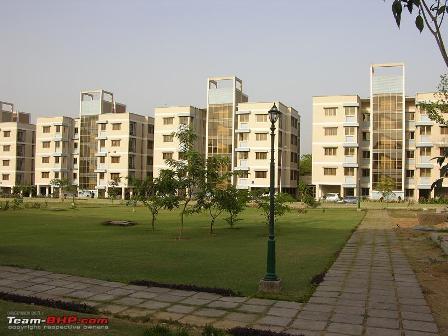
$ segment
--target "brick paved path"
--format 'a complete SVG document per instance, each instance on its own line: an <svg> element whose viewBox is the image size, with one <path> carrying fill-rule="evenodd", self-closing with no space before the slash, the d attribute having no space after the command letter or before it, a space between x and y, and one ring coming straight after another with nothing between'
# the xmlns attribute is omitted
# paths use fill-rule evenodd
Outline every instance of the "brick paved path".
<svg viewBox="0 0 448 336"><path fill-rule="evenodd" d="M406 258L397 245L397 240L386 211L369 211L363 222L352 236L308 303L304 305L299 303L242 297L224 297L214 294L153 287L144 287L35 270L0 266L0 291L61 300L83 302L95 306L102 312L131 317L148 317L158 320L175 320L186 324L199 325L211 324L219 328L230 328L236 326L244 326L288 332L292 334L339 336L343 335L416 336L437 336L437 327L414 274Z"/></svg>

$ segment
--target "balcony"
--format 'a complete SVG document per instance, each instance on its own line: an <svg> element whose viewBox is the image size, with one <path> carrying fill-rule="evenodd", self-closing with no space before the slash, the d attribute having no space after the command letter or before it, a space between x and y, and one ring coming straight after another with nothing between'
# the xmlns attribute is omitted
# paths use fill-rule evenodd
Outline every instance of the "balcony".
<svg viewBox="0 0 448 336"><path fill-rule="evenodd" d="M408 166L414 166L415 164L415 159L413 158L408 158L410 159L405 159L405 164Z"/></svg>
<svg viewBox="0 0 448 336"><path fill-rule="evenodd" d="M432 125L435 123L426 115L421 115L419 120L417 121L415 121L415 125L418 126Z"/></svg>
<svg viewBox="0 0 448 336"><path fill-rule="evenodd" d="M413 139L407 139L406 142L407 142L407 146L410 147L415 147L415 140Z"/></svg>
<svg viewBox="0 0 448 336"><path fill-rule="evenodd" d="M356 136L352 135L354 136L345 136L345 140L343 146L346 147L356 147L358 146Z"/></svg>
<svg viewBox="0 0 448 336"><path fill-rule="evenodd" d="M343 122L343 126L359 126L359 124L357 120L357 117L353 115L354 116L345 116L345 121Z"/></svg>
<svg viewBox="0 0 448 336"><path fill-rule="evenodd" d="M102 173L106 172L107 168L106 164L102 163L103 164L99 163L101 164L97 164L97 166L95 170L95 172L99 172Z"/></svg>
<svg viewBox="0 0 448 336"><path fill-rule="evenodd" d="M409 120L407 121L406 122L406 129L409 130L414 130L416 125L415 126L415 122L416 121L412 120L413 121Z"/></svg>
<svg viewBox="0 0 448 336"><path fill-rule="evenodd" d="M97 153L96 152L96 156L106 156L108 152L106 148L104 147L100 147Z"/></svg>
<svg viewBox="0 0 448 336"><path fill-rule="evenodd" d="M420 189L430 189L433 182L431 178L432 177L420 177L419 182L417 186Z"/></svg>
<svg viewBox="0 0 448 336"><path fill-rule="evenodd" d="M102 140L108 139L107 138L107 132L105 131L100 131L98 134L97 139Z"/></svg>
<svg viewBox="0 0 448 336"><path fill-rule="evenodd" d="M343 167L358 167L357 158L356 156L345 156L344 158Z"/></svg>
<svg viewBox="0 0 448 336"><path fill-rule="evenodd" d="M250 151L250 149L248 145L248 142L246 141L239 141L236 149L235 150L235 151L240 152Z"/></svg>
<svg viewBox="0 0 448 336"><path fill-rule="evenodd" d="M368 158L362 158L361 161L361 165L366 166L370 165L370 159Z"/></svg>
<svg viewBox="0 0 448 336"><path fill-rule="evenodd" d="M98 187L106 187L107 185L107 183L105 179L99 179L98 182Z"/></svg>
<svg viewBox="0 0 448 336"><path fill-rule="evenodd" d="M420 156L419 160L416 163L416 168L433 168L433 161L432 161L430 156Z"/></svg>
<svg viewBox="0 0 448 336"><path fill-rule="evenodd" d="M238 178L237 185L237 189L248 189L250 184L250 182L249 178Z"/></svg>
<svg viewBox="0 0 448 336"><path fill-rule="evenodd" d="M249 170L248 164L248 160L246 159L240 159L238 162L238 164L236 168L236 170Z"/></svg>
<svg viewBox="0 0 448 336"><path fill-rule="evenodd" d="M415 179L412 177L408 178L406 178L405 181L405 185L413 185L411 186L415 185Z"/></svg>
<svg viewBox="0 0 448 336"><path fill-rule="evenodd" d="M370 129L370 121L363 121L361 124L361 128L364 129Z"/></svg>
<svg viewBox="0 0 448 336"><path fill-rule="evenodd" d="M364 177L361 177L361 184L366 185L364 184L369 184L370 182L370 177L366 176L362 176Z"/></svg>
<svg viewBox="0 0 448 336"><path fill-rule="evenodd" d="M346 187L355 187L356 185L356 178L353 176L346 176L345 175L344 180L343 186Z"/></svg>
<svg viewBox="0 0 448 336"><path fill-rule="evenodd" d="M417 147L428 147L433 146L431 136L427 135L421 135L418 139L416 146Z"/></svg>
<svg viewBox="0 0 448 336"><path fill-rule="evenodd" d="M250 132L249 124L245 122L243 123L239 123L238 128L234 131L237 133L246 133Z"/></svg>

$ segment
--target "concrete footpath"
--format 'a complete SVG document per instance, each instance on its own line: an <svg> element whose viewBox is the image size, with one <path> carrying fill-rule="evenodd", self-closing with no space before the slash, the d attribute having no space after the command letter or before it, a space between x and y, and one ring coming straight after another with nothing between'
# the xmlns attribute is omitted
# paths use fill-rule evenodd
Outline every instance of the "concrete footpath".
<svg viewBox="0 0 448 336"><path fill-rule="evenodd" d="M339 336L344 335L413 336L437 336L437 327L414 273L399 246L387 212L383 210L370 210L359 227L350 239L308 303L304 304L293 302L242 297L223 297L217 294L152 287L138 286L43 271L4 266L0 266L0 291L57 300L81 302L94 306L101 312L130 317L146 317L157 320L172 320L197 326L212 325L218 328L229 328L240 326L289 332L293 335Z"/></svg>

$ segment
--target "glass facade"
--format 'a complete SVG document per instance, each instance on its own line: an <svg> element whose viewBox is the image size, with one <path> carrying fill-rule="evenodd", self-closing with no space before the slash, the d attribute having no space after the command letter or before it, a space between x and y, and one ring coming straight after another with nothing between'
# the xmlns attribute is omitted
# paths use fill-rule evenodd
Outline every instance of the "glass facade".
<svg viewBox="0 0 448 336"><path fill-rule="evenodd" d="M395 184L394 191L404 192L403 182L404 164L403 166L404 146L403 130L404 126L404 92L403 73L397 74L375 75L376 69L372 70L372 95L371 99L372 127L372 168L371 172L372 176L372 189L378 192L378 184L383 177L391 178ZM392 71L396 71L398 67L402 70L401 66L387 68L380 70Z"/></svg>
<svg viewBox="0 0 448 336"><path fill-rule="evenodd" d="M98 135L98 126L96 122L98 119L98 115L81 115L80 122L80 153L79 176L79 188L82 190L95 190L97 183L97 177L95 172L96 166L96 157L95 155L97 142L96 138Z"/></svg>
<svg viewBox="0 0 448 336"><path fill-rule="evenodd" d="M208 156L216 155L225 156L231 160L232 152L232 145L233 129L232 124L234 107L233 104L210 104L208 108Z"/></svg>

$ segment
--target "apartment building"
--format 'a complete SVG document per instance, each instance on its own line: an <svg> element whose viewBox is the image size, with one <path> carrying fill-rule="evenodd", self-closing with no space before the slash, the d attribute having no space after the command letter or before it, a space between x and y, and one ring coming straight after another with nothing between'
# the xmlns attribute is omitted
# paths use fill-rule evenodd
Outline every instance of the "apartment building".
<svg viewBox="0 0 448 336"><path fill-rule="evenodd" d="M228 77L212 77L207 79L207 107L202 109L189 106L181 107L167 107L155 109L155 124L156 128L154 168L156 176L160 170L167 168L165 160L171 158L180 159L179 145L171 134L189 121L198 136L198 144L201 153L208 157L216 155L228 158L230 163L229 169L240 172L232 181L237 188L244 189L269 188L270 134L270 123L268 117L268 111L273 106L274 102L249 102L248 97L243 91L243 85L242 80L234 76ZM297 111L279 102L275 102L280 111L281 115L277 123L275 148L277 177L275 183L275 189L295 194L297 189L298 169L298 157L300 153L300 117ZM192 122L184 118L189 116L193 117Z"/></svg>
<svg viewBox="0 0 448 336"><path fill-rule="evenodd" d="M121 188L121 198L128 198L132 193L132 185L129 178L143 179L152 175L154 135L154 118L127 112L126 105L116 102L113 93L103 90L81 91L80 100L79 152L78 186L81 193L90 193L96 197L107 197L109 187Z"/></svg>
<svg viewBox="0 0 448 336"><path fill-rule="evenodd" d="M34 185L34 171L35 139L35 125L31 124L30 115L26 113L18 112L14 109L14 104L6 102L0 102L0 189L1 193L13 193L15 186L27 186Z"/></svg>
<svg viewBox="0 0 448 336"><path fill-rule="evenodd" d="M155 108L154 115L155 113L154 124L155 131L154 142L154 177L159 176L160 170L168 168L166 164L165 160L170 159L174 159L178 160L182 158L182 153L180 148L178 139L173 134L178 131L183 127L188 126L195 130L197 136L196 143L196 150L205 156L206 114L206 110L191 106L172 106L170 107L161 107Z"/></svg>
<svg viewBox="0 0 448 336"><path fill-rule="evenodd" d="M320 198L328 193L338 193L342 196L347 195L359 195L377 199L383 197L378 187L383 177L390 177L395 184L393 196L397 199L417 199L445 195L448 190L445 182L441 190L431 190L431 185L439 176L439 169L432 157L442 154L448 146L448 128L437 124L430 120L423 110L418 107L418 102L435 100L434 93L418 93L413 97L405 97L405 66L400 63L372 65L370 69L370 98L361 98L357 95L321 96L313 97L313 128L312 153L313 161L312 182L316 187L316 198Z"/></svg>
<svg viewBox="0 0 448 336"><path fill-rule="evenodd" d="M59 117L45 117L37 118L36 127L36 145L35 182L38 196L59 196L59 189L50 183L55 179L67 179L73 184L77 184L78 165L79 155L78 149L79 145L79 120L64 116Z"/></svg>

